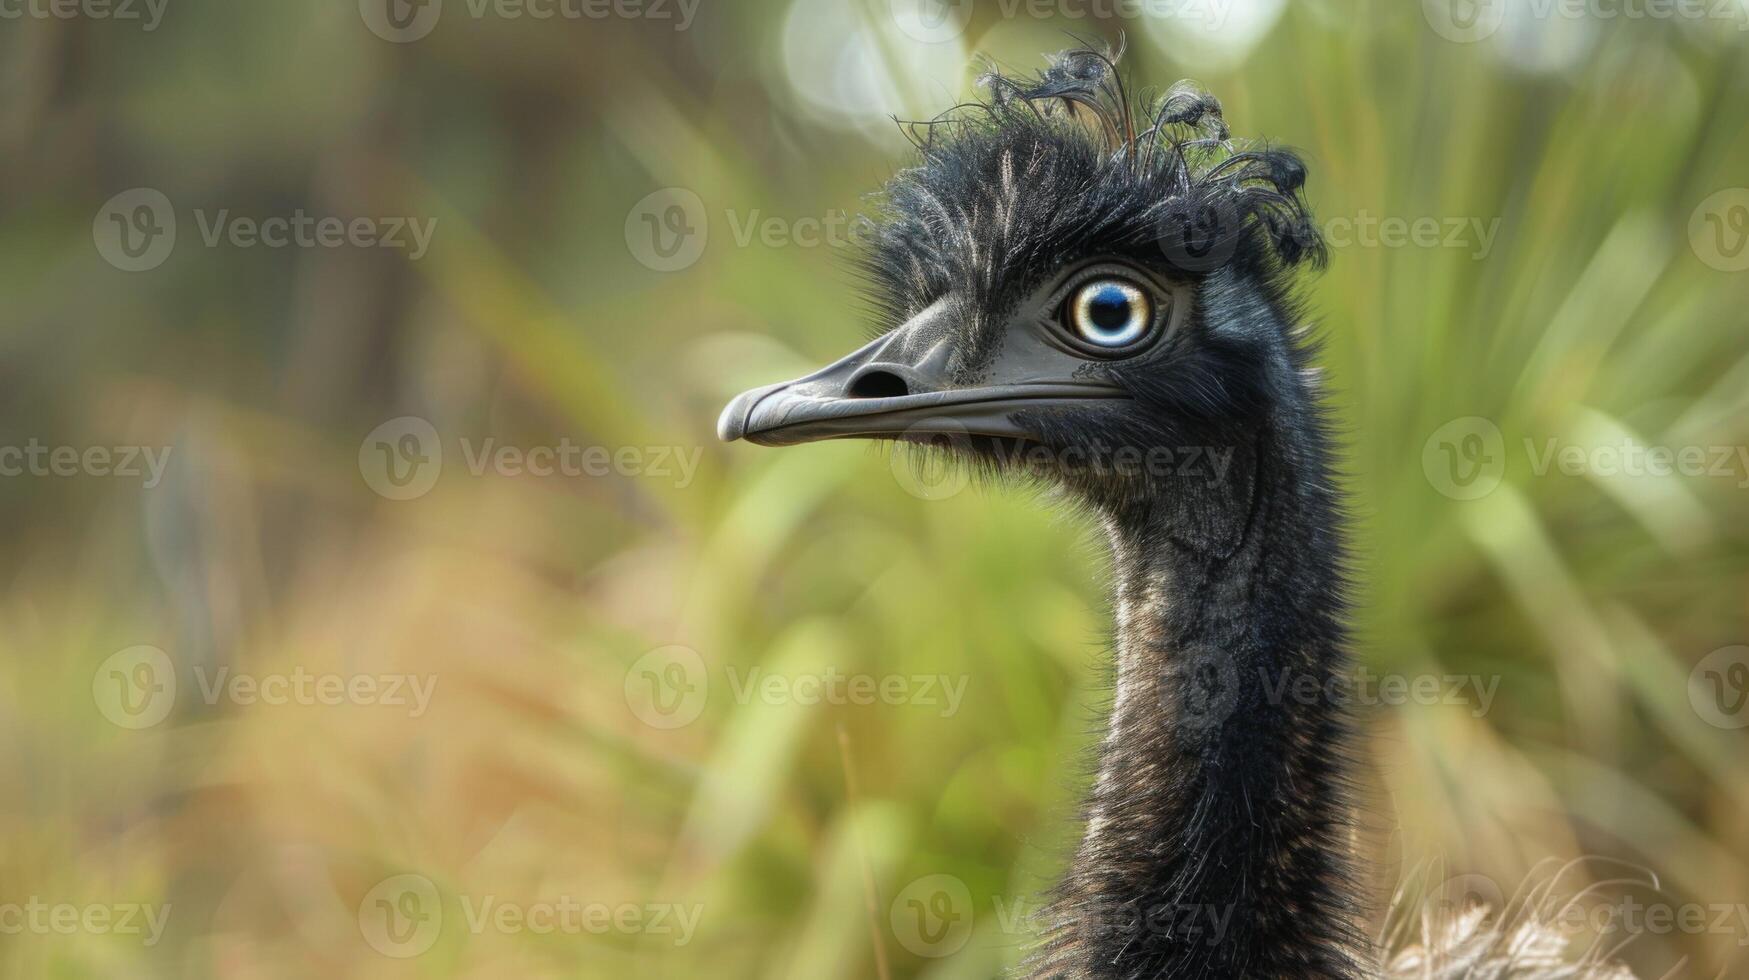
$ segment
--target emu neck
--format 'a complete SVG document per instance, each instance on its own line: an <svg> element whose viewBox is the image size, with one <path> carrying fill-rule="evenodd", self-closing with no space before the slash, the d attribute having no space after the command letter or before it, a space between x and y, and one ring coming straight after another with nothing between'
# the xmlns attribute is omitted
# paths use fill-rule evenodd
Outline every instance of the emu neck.
<svg viewBox="0 0 1749 980"><path fill-rule="evenodd" d="M1087 811L1087 834L1054 910L1063 928L1050 975L1096 977L1327 978L1356 976L1359 953L1343 856L1347 838L1342 762L1345 728L1327 683L1344 671L1340 531L1316 445L1272 427L1233 449L1232 466L1222 479L1181 479L1146 503L1108 517L1116 570L1116 694Z"/></svg>

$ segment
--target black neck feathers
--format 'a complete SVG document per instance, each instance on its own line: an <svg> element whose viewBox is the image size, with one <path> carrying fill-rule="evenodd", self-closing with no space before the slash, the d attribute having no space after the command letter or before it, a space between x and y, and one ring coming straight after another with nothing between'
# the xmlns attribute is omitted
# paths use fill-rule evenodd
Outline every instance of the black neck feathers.
<svg viewBox="0 0 1749 980"><path fill-rule="evenodd" d="M1052 940L1041 952L1035 976L1106 978L1345 978L1361 976L1366 946L1356 929L1346 866L1345 721L1329 693L1346 666L1340 514L1325 474L1323 436L1315 420L1279 411L1230 445L1206 447L1211 465L1161 488L1154 499L1107 517L1116 567L1117 646L1116 691L1108 734L1100 747L1096 783L1086 804L1086 837L1051 909Z"/></svg>

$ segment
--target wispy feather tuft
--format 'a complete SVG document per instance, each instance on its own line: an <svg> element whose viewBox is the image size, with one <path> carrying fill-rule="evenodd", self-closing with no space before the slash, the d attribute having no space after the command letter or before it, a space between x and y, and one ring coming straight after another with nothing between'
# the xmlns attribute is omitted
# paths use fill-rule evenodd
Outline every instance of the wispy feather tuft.
<svg viewBox="0 0 1749 980"><path fill-rule="evenodd" d="M1113 249L1150 266L1168 265L1188 275L1206 275L1231 265L1266 279L1286 279L1291 266L1324 263L1325 246L1302 195L1307 167L1289 149L1232 140L1217 99L1189 83L1181 83L1156 99L1134 101L1116 63L1122 52L1082 48L1059 53L1037 75L1015 75L992 69L980 78L985 98L955 107L930 120L899 123L917 148L918 160L885 187L873 249L864 264L879 301L895 318L917 311L968 283L1024 288L1066 261ZM991 294L978 297L988 309L1003 297Z"/></svg>

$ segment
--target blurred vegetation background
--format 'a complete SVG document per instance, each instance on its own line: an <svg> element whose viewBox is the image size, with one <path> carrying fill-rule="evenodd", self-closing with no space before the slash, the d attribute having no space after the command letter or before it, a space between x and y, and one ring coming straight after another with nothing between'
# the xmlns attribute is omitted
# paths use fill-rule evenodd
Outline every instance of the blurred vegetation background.
<svg viewBox="0 0 1749 980"><path fill-rule="evenodd" d="M971 94L976 52L1020 69L1082 37L1129 40L1129 77L1156 90L1193 76L1222 99L1235 132L1299 146L1311 165L1309 200L1341 241L1310 294L1328 336L1327 369L1347 432L1363 588L1357 655L1377 675L1494 678L1491 702L1362 705L1367 811L1357 843L1382 904L1402 877L1477 874L1510 893L1543 862L1593 856L1575 882L1655 873L1664 902L1730 909L1749 901L1749 779L1736 645L1749 643L1749 477L1735 448L1749 444L1748 261L1749 57L1749 5L1639 18L1529 2L1483 3L1479 28L1434 0L1226 0L1156 4L1131 17L1073 17L1111 4L973 2L945 12L876 0L653 1L541 19L516 6L168 1L155 20L141 1L137 20L24 13L0 21L0 446L147 447L169 455L161 478L17 471L0 478L0 739L0 974L22 977L989 977L1016 961L1029 936L1017 923L1077 837L1072 807L1106 692L1102 541L1027 494L965 490L867 445L830 444L779 453L715 443L714 419L728 395L835 358L865 334L842 229L909 148L889 117L926 117ZM428 248L262 246L208 228L298 215L434 222ZM1647 976L1749 976L1749 921L1641 936L1625 954ZM1537 465L1545 446L1617 447L1625 442L1729 451L1728 475L1623 476ZM431 684L426 711L367 694L272 704L214 680L300 675ZM605 473L540 476L476 458L491 447L594 447L631 453ZM169 908L160 935L29 919L30 903ZM528 910L571 902L621 916L608 928L547 929L478 917L487 902ZM174 248L137 272L116 237L163 231L133 189L156 190L175 214ZM805 679L856 676L895 685L896 697L806 696ZM382 465L412 435L403 465L443 455L425 485L384 484ZM1495 466L1478 492L1439 475L1444 463ZM1390 242L1383 222L1432 218L1440 234ZM945 894L944 934L908 917Z"/></svg>

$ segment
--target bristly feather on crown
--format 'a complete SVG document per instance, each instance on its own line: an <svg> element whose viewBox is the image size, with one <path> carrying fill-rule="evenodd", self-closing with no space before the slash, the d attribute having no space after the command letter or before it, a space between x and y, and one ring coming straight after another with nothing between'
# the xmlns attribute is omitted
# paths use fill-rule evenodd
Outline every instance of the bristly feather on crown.
<svg viewBox="0 0 1749 980"><path fill-rule="evenodd" d="M1181 82L1156 99L1144 95L1139 105L1132 102L1117 63L1123 55L1122 43L1115 49L1078 48L1058 53L1035 77L1008 75L993 66L978 80L987 97L958 105L928 121L897 121L928 164L932 158L953 152L955 144L1007 134L1043 136L1075 129L1104 149L1106 167L1124 170L1157 196L1154 202L1177 227L1243 238L1251 228L1261 232L1278 260L1290 266L1306 260L1320 268L1327 257L1324 242L1301 195L1307 170L1295 152L1261 143L1244 145L1231 139L1219 101L1190 82ZM1211 241L1201 245L1218 249L1227 242Z"/></svg>

